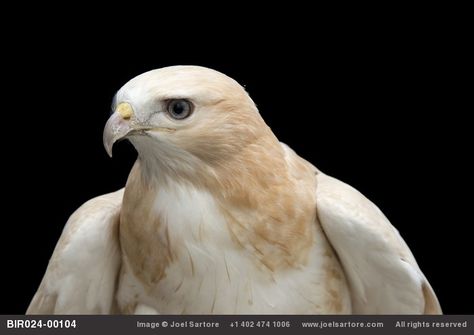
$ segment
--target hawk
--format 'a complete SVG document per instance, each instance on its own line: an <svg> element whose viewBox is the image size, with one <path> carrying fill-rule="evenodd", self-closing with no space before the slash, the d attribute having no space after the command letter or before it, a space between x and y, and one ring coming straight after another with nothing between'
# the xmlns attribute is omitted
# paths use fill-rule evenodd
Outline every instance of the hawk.
<svg viewBox="0 0 474 335"><path fill-rule="evenodd" d="M128 139L138 151L138 157L131 171L124 189L88 201L70 217L55 249L41 284L28 309L29 314L369 314L440 314L441 310L435 294L400 234L374 204L352 187L323 173L278 140L262 118L250 97L236 81L214 70L193 66L173 66L146 72L129 81L117 92L113 104L113 113L104 128L104 146L110 156L115 141Z"/></svg>

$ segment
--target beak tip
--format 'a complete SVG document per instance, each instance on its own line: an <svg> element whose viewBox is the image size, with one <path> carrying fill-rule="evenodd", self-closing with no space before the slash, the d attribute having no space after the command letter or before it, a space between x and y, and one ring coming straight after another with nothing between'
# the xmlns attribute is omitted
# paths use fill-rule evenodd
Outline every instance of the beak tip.
<svg viewBox="0 0 474 335"><path fill-rule="evenodd" d="M112 154L113 142L111 145L107 142L104 141L104 147L107 154L110 158L112 158Z"/></svg>

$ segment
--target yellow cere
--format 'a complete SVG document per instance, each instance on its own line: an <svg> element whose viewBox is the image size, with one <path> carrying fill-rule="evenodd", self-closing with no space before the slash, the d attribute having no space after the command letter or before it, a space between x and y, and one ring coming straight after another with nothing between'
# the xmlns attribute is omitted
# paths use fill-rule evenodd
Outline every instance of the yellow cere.
<svg viewBox="0 0 474 335"><path fill-rule="evenodd" d="M120 114L122 118L126 120L130 119L133 114L133 110L130 104L125 102L121 102L116 108L116 112Z"/></svg>

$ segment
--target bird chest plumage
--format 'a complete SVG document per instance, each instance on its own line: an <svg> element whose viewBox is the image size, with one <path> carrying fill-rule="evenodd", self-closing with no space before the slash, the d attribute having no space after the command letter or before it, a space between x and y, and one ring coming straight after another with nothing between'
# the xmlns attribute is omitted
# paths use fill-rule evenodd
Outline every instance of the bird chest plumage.
<svg viewBox="0 0 474 335"><path fill-rule="evenodd" d="M341 269L319 226L314 225L314 215L307 216L309 231L303 231L304 236L280 236L276 233L288 225L287 234L296 234L292 226L300 224L289 220L300 218L296 211L288 215L286 207L282 211L284 216L269 203L266 211L223 205L222 200L206 190L186 182L180 183L169 181L160 186L146 187L155 182L145 180L138 162L132 171L126 189L120 225L121 239L124 261L121 273L118 299L121 309L133 312L137 305L144 304L165 313L291 313L349 313L350 302L345 279ZM295 243L294 247L288 244L294 239L303 239L307 237L308 243ZM273 192L275 202L283 202L279 196ZM298 201L298 193L293 192L293 200ZM280 203L277 208L284 206Z"/></svg>

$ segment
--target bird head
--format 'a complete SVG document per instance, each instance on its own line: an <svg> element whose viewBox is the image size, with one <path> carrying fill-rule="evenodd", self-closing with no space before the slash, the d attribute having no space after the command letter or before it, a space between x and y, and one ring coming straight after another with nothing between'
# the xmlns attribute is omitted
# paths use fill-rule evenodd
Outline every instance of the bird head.
<svg viewBox="0 0 474 335"><path fill-rule="evenodd" d="M135 146L141 161L154 170L158 167L169 172L176 173L195 171L197 167L212 167L229 160L243 148L257 140L268 128L260 116L254 103L242 87L234 80L221 73L207 68L194 66L173 66L146 72L132 79L117 92L112 106L113 112L105 126L103 138L106 151L111 157L113 144L118 140L127 139Z"/></svg>

